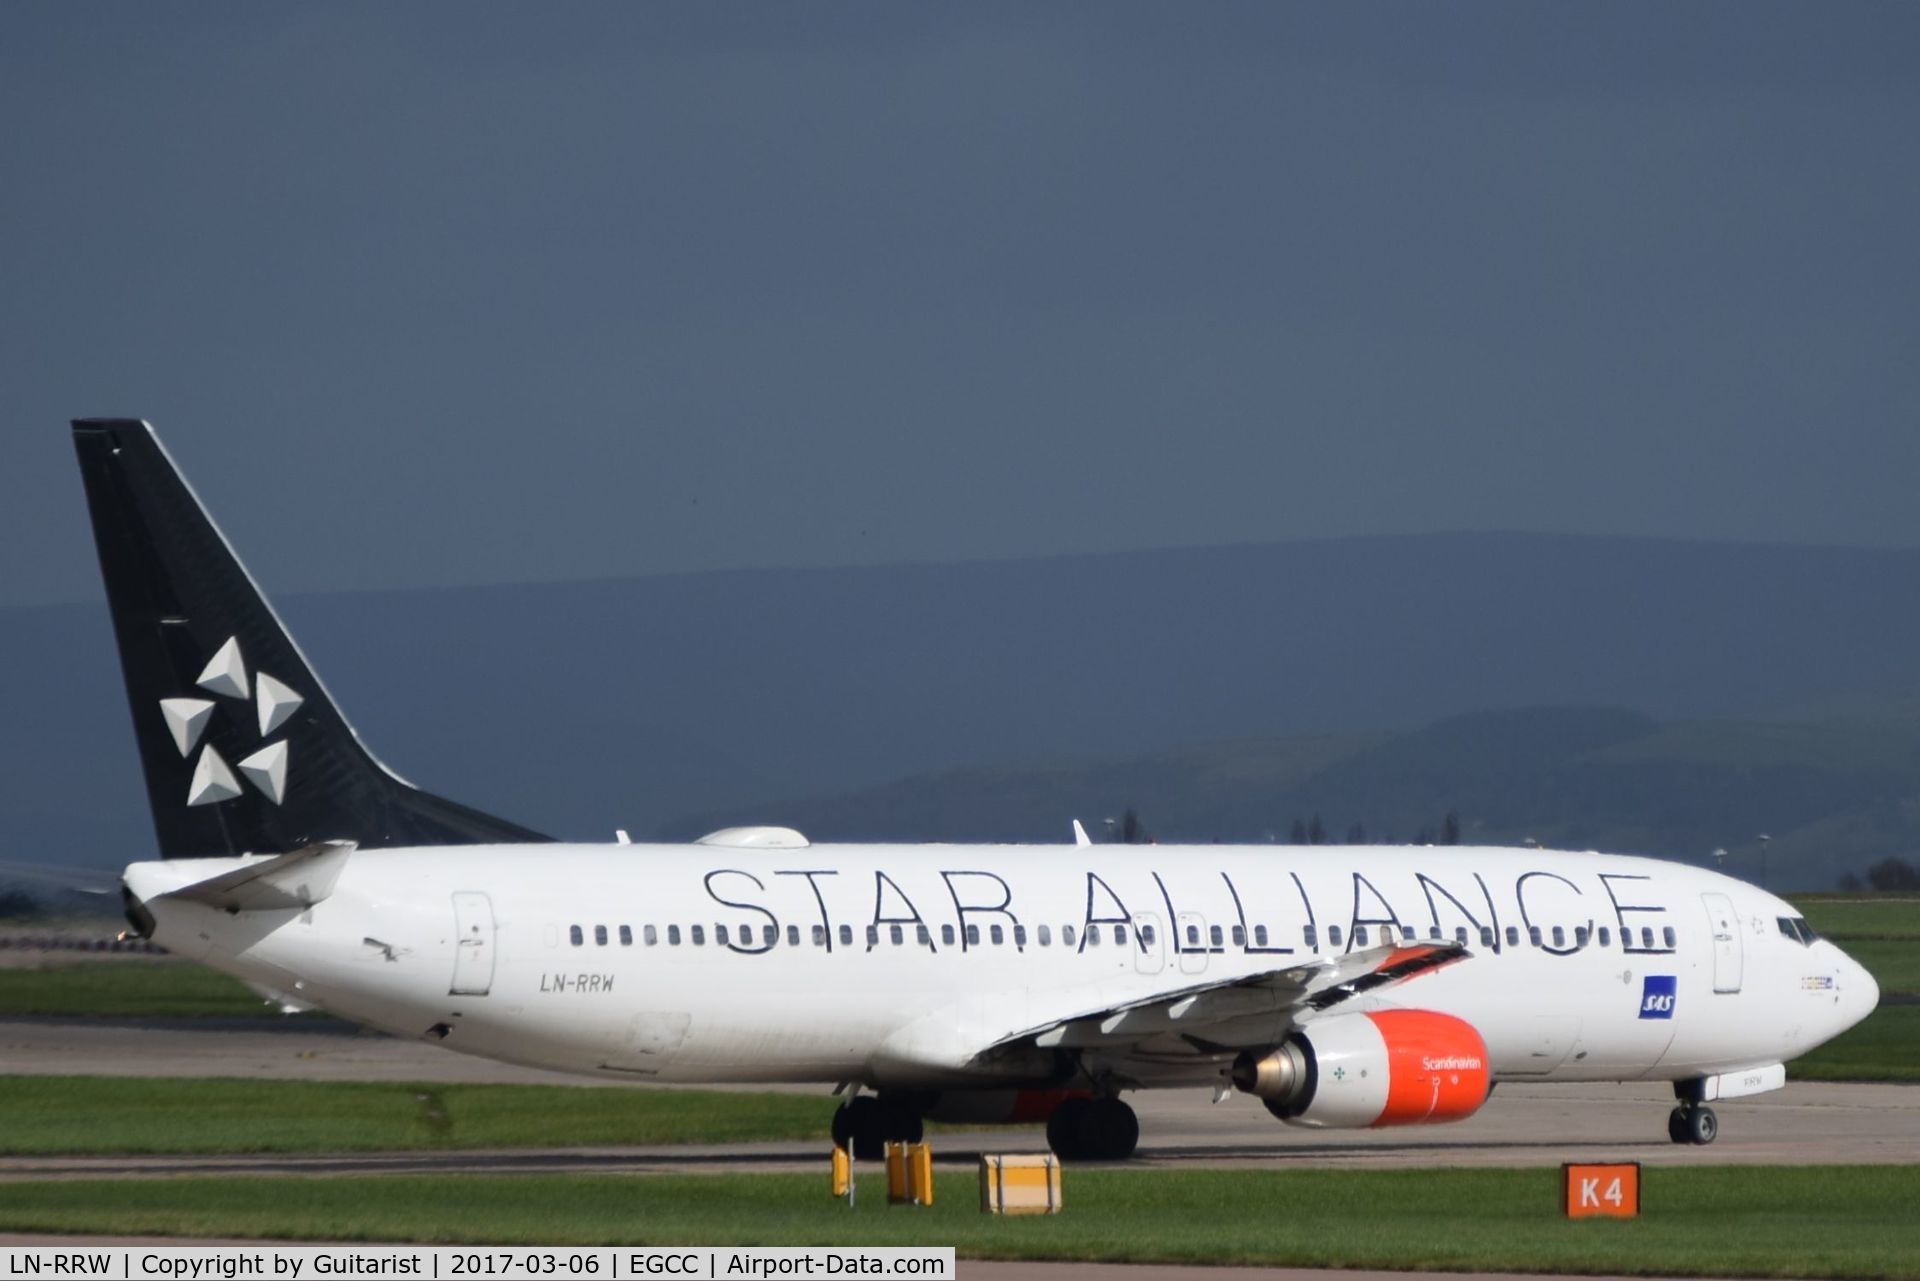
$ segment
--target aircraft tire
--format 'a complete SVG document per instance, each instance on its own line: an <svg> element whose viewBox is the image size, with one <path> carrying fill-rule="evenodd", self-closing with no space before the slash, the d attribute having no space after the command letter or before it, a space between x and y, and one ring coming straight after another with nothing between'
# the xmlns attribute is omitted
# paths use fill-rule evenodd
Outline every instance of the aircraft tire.
<svg viewBox="0 0 1920 1281"><path fill-rule="evenodd" d="M1048 1145L1061 1161L1070 1163L1094 1158L1089 1140L1092 1136L1089 1122L1093 1108L1092 1100L1076 1097L1063 1100L1049 1117L1046 1124Z"/></svg>
<svg viewBox="0 0 1920 1281"><path fill-rule="evenodd" d="M1101 1098L1091 1104L1088 1128L1092 1133L1099 1160L1124 1160L1130 1157L1137 1148L1140 1132L1137 1115L1129 1105L1117 1098Z"/></svg>
<svg viewBox="0 0 1920 1281"><path fill-rule="evenodd" d="M864 1161L881 1160L884 1156L886 1112L880 1100L872 1096L862 1095L854 1097L835 1111L832 1121L832 1137L837 1147L849 1148L854 1159Z"/></svg>
<svg viewBox="0 0 1920 1281"><path fill-rule="evenodd" d="M1698 1106L1689 1111L1687 1122L1689 1141L1694 1144L1704 1146L1712 1143L1717 1136L1718 1127L1716 1115L1710 1107Z"/></svg>
<svg viewBox="0 0 1920 1281"><path fill-rule="evenodd" d="M1667 1131L1670 1141L1676 1144L1688 1144L1693 1141L1690 1135L1686 1108L1676 1107L1669 1114Z"/></svg>

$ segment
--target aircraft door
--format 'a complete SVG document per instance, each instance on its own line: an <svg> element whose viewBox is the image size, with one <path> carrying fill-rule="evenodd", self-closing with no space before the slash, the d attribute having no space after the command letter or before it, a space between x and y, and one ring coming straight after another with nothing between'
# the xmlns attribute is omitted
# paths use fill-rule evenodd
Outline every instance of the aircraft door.
<svg viewBox="0 0 1920 1281"><path fill-rule="evenodd" d="M1205 971L1207 964L1209 940L1206 922L1200 914L1191 912L1179 912L1176 927L1177 932L1176 949L1179 955L1181 973L1198 974Z"/></svg>
<svg viewBox="0 0 1920 1281"><path fill-rule="evenodd" d="M1137 972L1144 975L1159 974L1164 967L1166 942L1159 918L1150 912L1134 915L1135 963Z"/></svg>
<svg viewBox="0 0 1920 1281"><path fill-rule="evenodd" d="M481 892L455 892L452 896L457 935L450 995L484 996L489 993L494 970L495 924L489 896Z"/></svg>
<svg viewBox="0 0 1920 1281"><path fill-rule="evenodd" d="M1729 897L1719 893L1703 893L1702 899L1706 909L1712 935L1714 963L1714 992L1719 993L1736 993L1741 990L1743 974L1743 945L1741 941L1738 916Z"/></svg>

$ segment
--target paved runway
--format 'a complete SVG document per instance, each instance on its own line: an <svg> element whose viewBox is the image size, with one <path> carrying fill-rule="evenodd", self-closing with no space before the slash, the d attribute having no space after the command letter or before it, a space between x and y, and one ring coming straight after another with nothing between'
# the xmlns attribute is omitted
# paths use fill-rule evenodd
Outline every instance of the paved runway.
<svg viewBox="0 0 1920 1281"><path fill-rule="evenodd" d="M1863 1164L1911 1162L1920 1156L1920 1086L1795 1083L1783 1091L1720 1105L1720 1139L1706 1148L1672 1146L1664 1136L1671 1094L1666 1085L1502 1085L1481 1113L1456 1125L1370 1131L1315 1132L1279 1125L1252 1099L1237 1095L1216 1106L1205 1091L1160 1091L1129 1096L1142 1118L1142 1144L1133 1164L1144 1167L1261 1167L1528 1166L1597 1158L1638 1160L1648 1164ZM219 1076L315 1080L477 1081L588 1085L574 1078L462 1056L436 1046L361 1033L329 1020L254 1021L41 1019L0 1019L0 1073ZM574 1149L200 1157L0 1158L0 1178L39 1178L102 1174L498 1172L715 1172L725 1170L816 1170L822 1161L818 1142ZM981 1151L1038 1151L1045 1145L1038 1127L941 1133L932 1140L943 1162L969 1162ZM833 1104L821 1089L823 1117Z"/></svg>

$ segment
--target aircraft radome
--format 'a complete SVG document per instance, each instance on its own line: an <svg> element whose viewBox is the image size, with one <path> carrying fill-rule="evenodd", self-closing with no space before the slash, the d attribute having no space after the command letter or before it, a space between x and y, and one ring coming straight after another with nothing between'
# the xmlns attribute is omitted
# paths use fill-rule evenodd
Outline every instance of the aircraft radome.
<svg viewBox="0 0 1920 1281"><path fill-rule="evenodd" d="M1788 1061L1861 1021L1879 999L1873 979L1776 896L1713 872L1646 858L1515 848L823 845L779 827L726 829L689 845L567 844L412 787L363 745L146 423L87 419L73 425L161 856L126 868L122 895L135 930L280 999L474 1055L637 1082L815 1082L852 1088L834 1117L836 1135L869 1156L885 1138L917 1138L923 1118L1045 1121L1051 1145L1066 1159L1125 1157L1139 1137L1125 1091L1177 1087L1247 1090L1285 1123L1335 1129L1448 1121L1472 1115L1499 1081L1671 1080L1678 1102L1667 1123L1674 1142L1710 1143L1718 1127L1710 1103L1780 1087Z"/></svg>

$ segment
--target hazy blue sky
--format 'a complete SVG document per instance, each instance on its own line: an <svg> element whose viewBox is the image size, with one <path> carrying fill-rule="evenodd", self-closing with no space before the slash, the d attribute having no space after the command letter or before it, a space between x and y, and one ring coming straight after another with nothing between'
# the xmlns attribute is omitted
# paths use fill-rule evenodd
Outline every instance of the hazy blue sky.
<svg viewBox="0 0 1920 1281"><path fill-rule="evenodd" d="M150 417L271 590L526 580L719 567L922 560L1426 530L1525 529L1832 543L1920 545L1920 5L842 5L28 4L0 5L0 604L90 598L99 592L64 420L79 413Z"/></svg>

